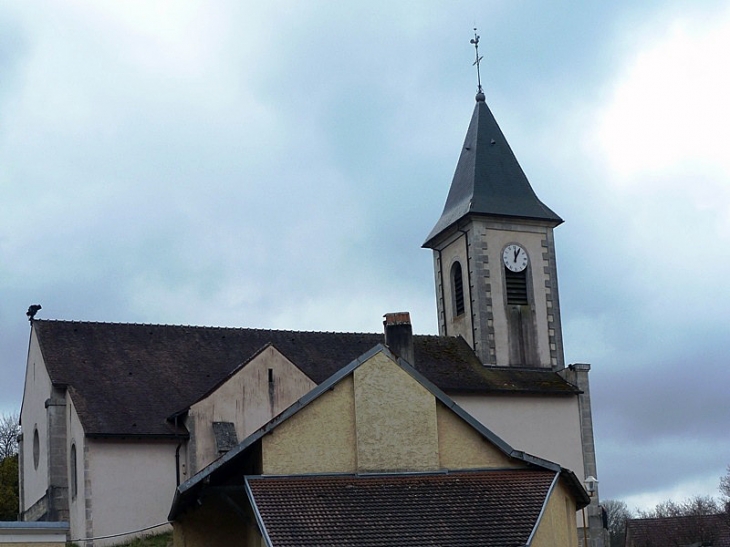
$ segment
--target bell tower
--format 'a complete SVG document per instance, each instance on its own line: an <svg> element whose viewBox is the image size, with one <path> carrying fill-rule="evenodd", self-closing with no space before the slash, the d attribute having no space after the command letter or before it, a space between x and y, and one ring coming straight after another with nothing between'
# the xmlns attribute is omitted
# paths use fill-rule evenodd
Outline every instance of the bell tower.
<svg viewBox="0 0 730 547"><path fill-rule="evenodd" d="M553 229L564 221L538 199L488 106L480 84L473 113L442 214L422 246L433 250L439 331L441 335L462 336L472 347L485 365L507 366L559 370L565 368L564 360Z"/></svg>

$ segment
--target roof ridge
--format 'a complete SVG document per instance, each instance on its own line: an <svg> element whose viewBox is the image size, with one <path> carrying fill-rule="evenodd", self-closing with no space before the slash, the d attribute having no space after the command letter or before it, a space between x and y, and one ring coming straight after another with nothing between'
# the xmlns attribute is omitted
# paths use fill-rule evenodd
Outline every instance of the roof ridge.
<svg viewBox="0 0 730 547"><path fill-rule="evenodd" d="M75 320L57 319L35 319L33 323L56 323L96 325L123 326L152 327L201 329L212 330L226 330L245 331L268 332L295 333L327 334L342 335L380 335L383 333L373 332L339 331L331 330L306 330L256 327L202 325L188 324L155 323L112 321ZM418 336L430 336L439 337L438 335L415 335Z"/></svg>

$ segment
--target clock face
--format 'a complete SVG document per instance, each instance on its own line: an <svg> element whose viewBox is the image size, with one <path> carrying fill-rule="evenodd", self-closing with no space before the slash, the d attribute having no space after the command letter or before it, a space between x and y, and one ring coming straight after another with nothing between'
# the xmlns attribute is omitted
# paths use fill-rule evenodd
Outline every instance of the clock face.
<svg viewBox="0 0 730 547"><path fill-rule="evenodd" d="M503 253L503 260L505 267L514 272L521 272L528 266L528 257L526 251L520 246L516 244L510 244L505 249Z"/></svg>

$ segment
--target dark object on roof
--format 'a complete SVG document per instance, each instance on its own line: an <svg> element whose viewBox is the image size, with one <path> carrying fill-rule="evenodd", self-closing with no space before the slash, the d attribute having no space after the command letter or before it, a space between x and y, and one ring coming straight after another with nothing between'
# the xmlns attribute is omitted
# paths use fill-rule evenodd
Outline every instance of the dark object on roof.
<svg viewBox="0 0 730 547"><path fill-rule="evenodd" d="M30 322L32 323L38 311L42 309L42 306L39 304L30 305L27 311L26 314L29 319Z"/></svg>
<svg viewBox="0 0 730 547"><path fill-rule="evenodd" d="M388 545L411 546L469 546L511 547L527 544L556 477L554 472L537 470L493 471L440 473L436 474L345 476L246 477L250 500L273 547L336 546L353 546L370 547Z"/></svg>
<svg viewBox="0 0 730 547"><path fill-rule="evenodd" d="M561 218L538 199L482 95L478 97L442 215L422 246L430 248L438 235L467 215L473 214L500 217L514 217L548 222L555 226L563 222Z"/></svg>
<svg viewBox="0 0 730 547"><path fill-rule="evenodd" d="M187 408L267 344L271 344L316 383L320 383L383 340L381 334L305 332L272 330L36 320L33 325L52 383L57 386L68 387L87 436L144 436L173 437L187 433L167 419ZM414 336L416 369L441 389L448 392L510 392L573 395L578 390L554 372L484 367L463 339L432 336Z"/></svg>
<svg viewBox="0 0 730 547"><path fill-rule="evenodd" d="M629 519L626 523L626 547L663 547L667 546L694 547L706 546L717 547L730 547L730 516L726 514L716 514L714 515L696 515L672 517L639 519Z"/></svg>

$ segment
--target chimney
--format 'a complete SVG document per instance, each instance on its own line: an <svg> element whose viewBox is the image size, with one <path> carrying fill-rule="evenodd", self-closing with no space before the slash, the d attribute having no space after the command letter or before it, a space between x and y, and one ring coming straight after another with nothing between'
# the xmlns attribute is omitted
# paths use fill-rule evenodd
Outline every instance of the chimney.
<svg viewBox="0 0 730 547"><path fill-rule="evenodd" d="M385 314L384 326L385 340L385 345L398 357L413 365L415 361L412 329L409 312L397 312Z"/></svg>

